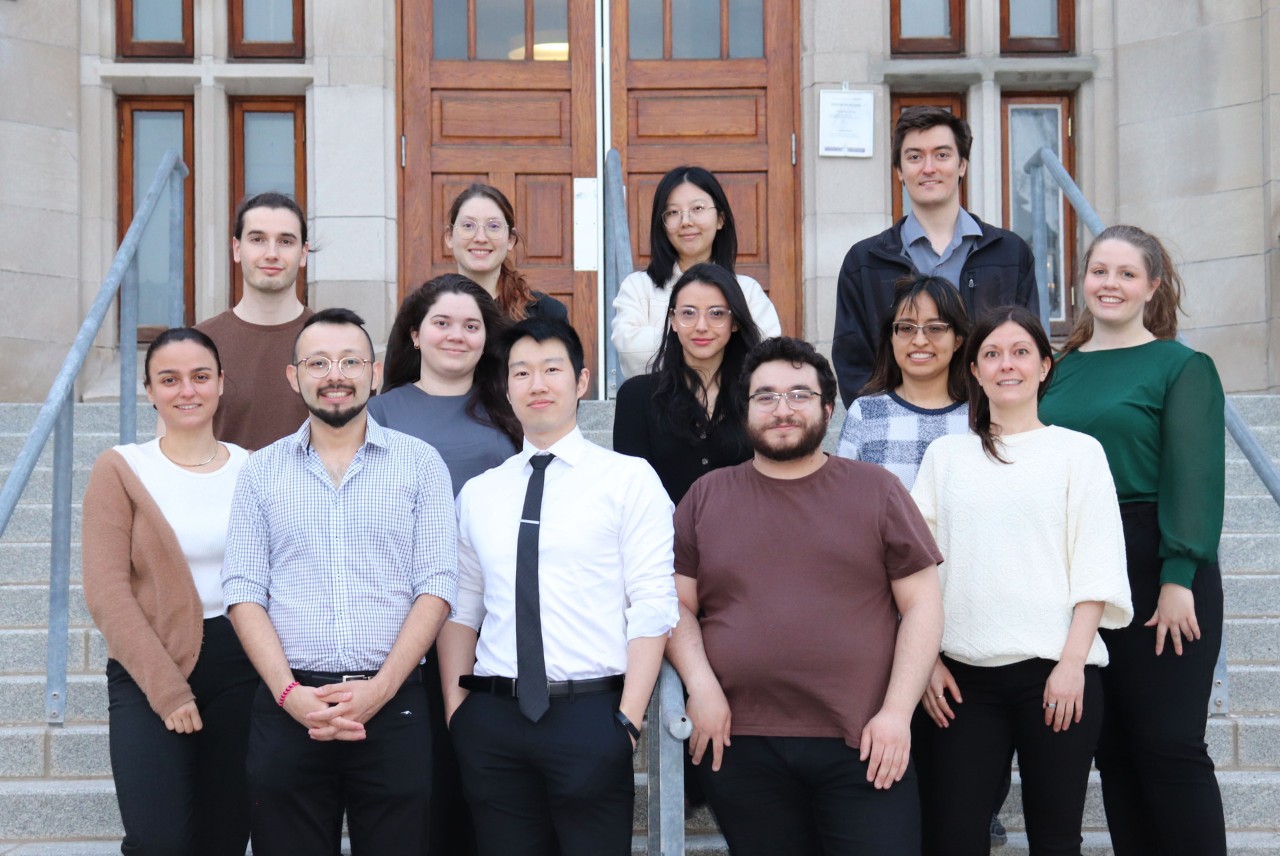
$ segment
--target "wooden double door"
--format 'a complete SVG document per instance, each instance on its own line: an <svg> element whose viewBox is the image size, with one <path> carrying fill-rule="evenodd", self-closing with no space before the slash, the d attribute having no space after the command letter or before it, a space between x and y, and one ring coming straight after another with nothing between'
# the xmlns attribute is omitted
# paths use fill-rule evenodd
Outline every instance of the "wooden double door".
<svg viewBox="0 0 1280 856"><path fill-rule="evenodd" d="M609 146L621 151L635 267L647 265L651 204L657 183L670 168L688 163L711 169L724 185L738 226L738 271L758 279L773 298L786 333L802 332L798 207L798 70L796 58L797 0L403 0L400 11L400 103L403 140L400 212L400 295L455 266L443 242L451 200L468 184L479 181L497 186L512 200L519 237L515 261L532 286L565 302L594 368L613 308L600 305L603 249L575 247L573 241L601 241L590 187L575 200L575 179L595 179L603 193L602 155Z"/></svg>

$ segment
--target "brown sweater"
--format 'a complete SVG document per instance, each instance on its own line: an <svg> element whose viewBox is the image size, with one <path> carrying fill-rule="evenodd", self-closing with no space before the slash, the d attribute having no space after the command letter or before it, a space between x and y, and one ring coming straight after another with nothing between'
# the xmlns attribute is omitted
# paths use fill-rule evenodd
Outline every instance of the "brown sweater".
<svg viewBox="0 0 1280 856"><path fill-rule="evenodd" d="M109 449L96 460L84 498L82 540L84 592L88 609L107 642L109 656L119 662L142 689L154 711L163 718L195 697L186 679L194 668L203 642L203 609L192 575L174 531L134 471L119 453Z"/></svg>

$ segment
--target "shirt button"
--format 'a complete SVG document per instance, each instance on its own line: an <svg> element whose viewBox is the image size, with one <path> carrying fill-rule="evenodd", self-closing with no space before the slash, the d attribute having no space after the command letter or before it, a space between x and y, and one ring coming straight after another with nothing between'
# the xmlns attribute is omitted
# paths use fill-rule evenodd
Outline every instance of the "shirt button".
<svg viewBox="0 0 1280 856"><path fill-rule="evenodd" d="M709 460L706 458L702 458L700 463L704 466L706 466L709 464Z"/></svg>

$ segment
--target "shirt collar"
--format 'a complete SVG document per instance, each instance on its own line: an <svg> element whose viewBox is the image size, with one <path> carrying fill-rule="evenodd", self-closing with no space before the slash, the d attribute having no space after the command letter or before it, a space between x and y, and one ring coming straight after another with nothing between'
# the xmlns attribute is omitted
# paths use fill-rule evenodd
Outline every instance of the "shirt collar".
<svg viewBox="0 0 1280 856"><path fill-rule="evenodd" d="M952 243L957 244L966 237L981 237L983 233L981 228L975 219L962 206L959 211L953 233ZM902 229L902 239L904 246L908 246L928 237L913 210L906 217Z"/></svg>
<svg viewBox="0 0 1280 856"><path fill-rule="evenodd" d="M385 450L388 446L387 429L376 422L372 415L366 412L366 435L361 450L366 446L372 446ZM309 453L310 447L311 421L308 417L300 427L288 440L294 447L296 451L304 456Z"/></svg>
<svg viewBox="0 0 1280 856"><path fill-rule="evenodd" d="M549 452L572 466L579 464L591 445L582 434L580 428L575 425L571 431L546 450L539 450L525 438L522 449L517 457L522 468L528 464L528 459L543 451Z"/></svg>

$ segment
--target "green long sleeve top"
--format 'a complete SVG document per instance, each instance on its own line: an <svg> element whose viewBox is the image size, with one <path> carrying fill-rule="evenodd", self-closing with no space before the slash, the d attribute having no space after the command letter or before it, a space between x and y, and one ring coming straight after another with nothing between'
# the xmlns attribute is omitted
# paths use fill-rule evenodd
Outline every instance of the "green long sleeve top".
<svg viewBox="0 0 1280 856"><path fill-rule="evenodd" d="M1160 532L1161 583L1171 582L1190 588L1198 567L1216 561L1223 520L1225 465L1224 393L1212 359L1173 340L1156 340L1139 346L1087 352L1073 351L1059 359L1039 411L1041 421L1093 435L1104 447L1120 502L1156 502Z"/></svg>

